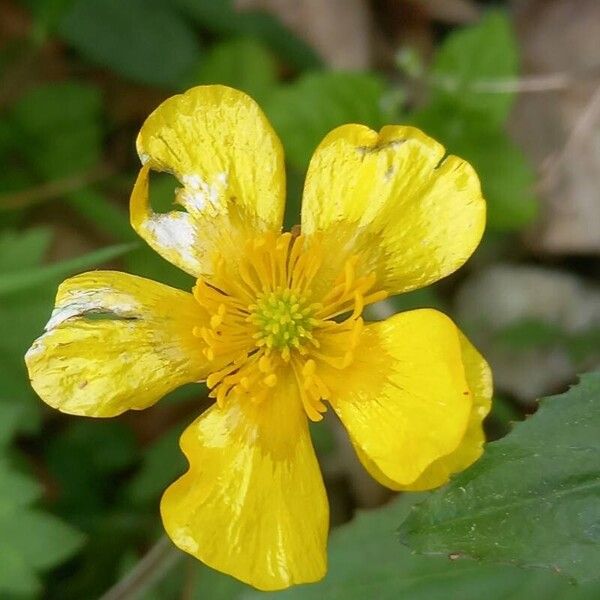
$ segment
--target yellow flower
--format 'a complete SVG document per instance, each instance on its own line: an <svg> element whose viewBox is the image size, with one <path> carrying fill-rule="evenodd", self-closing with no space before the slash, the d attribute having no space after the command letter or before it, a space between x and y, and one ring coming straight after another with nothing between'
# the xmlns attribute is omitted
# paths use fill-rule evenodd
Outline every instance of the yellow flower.
<svg viewBox="0 0 600 600"><path fill-rule="evenodd" d="M176 545L205 563L266 591L321 579L326 572L327 499L308 431L308 420L319 421L329 404L343 423L362 463L375 479L395 490L421 490L438 486L480 457L484 438L481 424L490 407L491 377L486 362L447 316L430 309L405 312L376 323L363 322L363 307L391 295L423 287L459 269L478 245L485 225L485 205L474 169L415 128L389 125L378 133L360 125L344 125L328 134L312 157L305 184L300 233L281 233L284 204L285 176L281 144L257 104L243 93L221 86L196 87L161 104L144 123L136 144L143 165L131 196L131 221L136 231L162 256L198 279L192 294L128 274L106 271L87 272L61 284L51 320L26 357L33 387L48 404L69 414L106 417L151 406L168 392L186 383L206 381L216 403L187 428L180 441L190 469L165 492L160 506L165 529ZM148 204L150 170L172 172L181 183L175 198L182 209L156 214Z"/></svg>

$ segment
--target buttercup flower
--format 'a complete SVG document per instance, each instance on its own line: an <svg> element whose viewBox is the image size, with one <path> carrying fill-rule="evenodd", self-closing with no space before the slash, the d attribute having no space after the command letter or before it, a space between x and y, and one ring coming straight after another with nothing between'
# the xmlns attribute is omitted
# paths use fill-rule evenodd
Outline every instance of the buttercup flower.
<svg viewBox="0 0 600 600"><path fill-rule="evenodd" d="M472 167L412 126L386 126L378 133L362 125L343 125L326 136L312 157L305 182L300 231L282 233L285 179L281 144L257 104L243 93L223 86L196 87L161 104L144 123L136 144L143 165L131 195L131 225L160 255L198 279L191 294L125 273L98 270L73 277L61 284L47 329L25 356L33 387L46 403L68 414L104 417L146 408L180 385L205 380L216 403L187 428L180 441L190 469L166 490L160 505L164 526L175 545L211 566L267 591L321 579L325 573L329 505L309 435L308 420L319 421L330 405L346 428L360 460L373 477L393 490L422 490L438 486L480 457L483 441L482 420L490 408L491 378L487 363L447 316L430 309L408 311L379 322L364 323L363 308L386 297L429 285L459 268L478 246L485 224L485 204ZM149 178L151 170L171 172L181 183L175 197L180 209L156 214L149 204Z"/></svg>

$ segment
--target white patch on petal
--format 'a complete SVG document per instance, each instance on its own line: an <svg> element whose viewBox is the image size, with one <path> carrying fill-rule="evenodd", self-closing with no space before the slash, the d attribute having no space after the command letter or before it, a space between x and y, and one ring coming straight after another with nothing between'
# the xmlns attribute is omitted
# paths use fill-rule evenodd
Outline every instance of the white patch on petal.
<svg viewBox="0 0 600 600"><path fill-rule="evenodd" d="M227 425L229 430L235 430L244 417L244 415L241 409L238 405L233 405L235 406L230 407L227 413Z"/></svg>
<svg viewBox="0 0 600 600"><path fill-rule="evenodd" d="M144 165L151 159L150 155L149 155L145 153L139 153L139 157L142 164L143 165Z"/></svg>
<svg viewBox="0 0 600 600"><path fill-rule="evenodd" d="M192 221L189 214L182 212L173 212L165 214L154 214L144 225L154 240L161 249L174 251L184 260L186 264L196 266L198 262L192 251L196 244L196 232Z"/></svg>
<svg viewBox="0 0 600 600"><path fill-rule="evenodd" d="M43 338L48 334L44 333L38 338L34 341L32 345L27 351L25 355L26 362L28 362L34 359L37 355L41 354L46 350L46 346L43 342Z"/></svg>
<svg viewBox="0 0 600 600"><path fill-rule="evenodd" d="M193 213L194 211L201 212L208 206L219 207L220 203L220 197L227 187L228 179L228 174L225 172L220 172L215 177L212 184L210 184L197 174L186 174L181 176L181 181L184 185L183 189L179 191L179 199L186 209Z"/></svg>
<svg viewBox="0 0 600 600"><path fill-rule="evenodd" d="M51 315L50 319L46 325L44 330L49 331L55 328L66 320L71 318L93 312L104 311L108 311L120 316L130 316L139 312L139 304L132 298L127 298L127 302L123 302L120 296L115 296L116 292L110 288L98 288L96 289L89 289L77 290L69 293L69 297L56 306ZM117 298L122 301L117 302Z"/></svg>

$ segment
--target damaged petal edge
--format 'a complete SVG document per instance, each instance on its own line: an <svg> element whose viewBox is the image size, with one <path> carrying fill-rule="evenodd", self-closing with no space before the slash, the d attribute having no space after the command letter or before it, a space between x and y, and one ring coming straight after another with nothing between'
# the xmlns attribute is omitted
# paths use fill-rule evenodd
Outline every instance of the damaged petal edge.
<svg viewBox="0 0 600 600"><path fill-rule="evenodd" d="M106 302L106 295L115 293L113 289L108 288L104 289L84 290L73 293L66 302L58 305L53 310L50 318L44 329L48 332L57 327L65 321L69 319L95 313L107 313L115 315L118 318L133 318L138 316L139 308L139 304L132 299L128 302L114 303L116 302Z"/></svg>

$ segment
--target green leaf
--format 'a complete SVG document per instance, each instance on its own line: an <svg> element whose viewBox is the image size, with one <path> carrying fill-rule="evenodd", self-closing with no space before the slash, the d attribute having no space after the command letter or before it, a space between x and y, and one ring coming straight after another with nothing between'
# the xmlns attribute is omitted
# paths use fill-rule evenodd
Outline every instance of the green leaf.
<svg viewBox="0 0 600 600"><path fill-rule="evenodd" d="M493 80L516 77L518 70L518 45L507 15L499 11L489 12L478 24L449 35L437 53L432 68L433 79L440 85L435 90L436 97L432 102L447 101L470 112L480 113L497 125L505 123L514 99L514 93L487 93L476 88L483 83Z"/></svg>
<svg viewBox="0 0 600 600"><path fill-rule="evenodd" d="M174 11L170 3L153 0L77 0L61 22L59 30L65 40L78 50L88 60L138 82L170 87L176 87L178 81L195 62L199 54L199 48L193 31L186 20Z"/></svg>
<svg viewBox="0 0 600 600"><path fill-rule="evenodd" d="M34 88L21 98L13 109L13 118L23 131L42 134L56 133L59 127L66 127L72 124L83 124L98 117L102 103L99 89L91 85L68 81L44 85Z"/></svg>
<svg viewBox="0 0 600 600"><path fill-rule="evenodd" d="M126 491L126 495L133 502L139 505L155 502L166 488L171 483L186 470L186 461L179 447L178 441L183 429L183 425L177 425L163 434L149 447L145 453L141 468L133 478Z"/></svg>
<svg viewBox="0 0 600 600"><path fill-rule="evenodd" d="M417 551L429 554L455 554L488 562L513 563L521 566L559 571L580 581L598 578L597 566L600 559L600 372L582 376L580 383L565 394L543 400L536 415L516 427L506 438L488 445L483 457L472 468L456 477L449 485L433 494L415 509L401 527L401 539Z"/></svg>
<svg viewBox="0 0 600 600"><path fill-rule="evenodd" d="M1 453L12 439L17 430L21 418L24 411L24 407L20 403L8 401L0 397L0 451ZM0 488L2 485L2 477L0 474Z"/></svg>
<svg viewBox="0 0 600 600"><path fill-rule="evenodd" d="M138 456L137 446L132 430L120 421L87 420L73 421L68 428L50 440L46 453L47 468L59 486L60 492L56 505L65 515L76 515L79 523L88 523L83 519L94 516L118 491L111 484L111 476L123 472L134 464Z"/></svg>
<svg viewBox="0 0 600 600"><path fill-rule="evenodd" d="M14 469L6 457L0 455L0 519L5 515L12 514L15 510L29 505L39 499L41 492L40 486L33 480L29 477Z"/></svg>
<svg viewBox="0 0 600 600"><path fill-rule="evenodd" d="M284 600L394 600L406 598L413 600L502 600L528 600L540 598L547 600L591 600L597 598L600 586L574 587L565 578L543 572L532 573L510 566L482 565L477 563L414 555L397 541L397 524L405 518L413 503L423 495L406 494L387 506L373 511L361 513L350 523L333 531L330 537L328 573L323 581L316 584L296 587L284 592L274 594L250 593L228 596L227 599L258 600L262 598L274 598Z"/></svg>
<svg viewBox="0 0 600 600"><path fill-rule="evenodd" d="M73 4L74 0L24 0L31 10L34 21L33 32L34 39L39 42L43 42L49 34L53 32L61 18L69 7Z"/></svg>
<svg viewBox="0 0 600 600"><path fill-rule="evenodd" d="M22 272L3 275L0 285L0 296L9 294L60 279L72 273L86 269L110 261L123 255L137 247L138 243L126 243L114 245L91 252L85 255L55 263L38 267Z"/></svg>
<svg viewBox="0 0 600 600"><path fill-rule="evenodd" d="M194 285L194 280L190 275L174 266L149 247L143 246L139 246L136 250L126 255L125 260L126 270L139 276L149 278L183 290L190 291Z"/></svg>
<svg viewBox="0 0 600 600"><path fill-rule="evenodd" d="M317 68L321 66L321 61L312 48L290 31L270 13L259 11L239 11L235 9L233 0L221 0L217 3L213 0L175 0L175 3L183 13L206 29L222 36L245 36L260 40L268 46L280 57L285 60L291 65L301 69Z"/></svg>
<svg viewBox="0 0 600 600"><path fill-rule="evenodd" d="M495 333L494 338L495 343L508 349L518 351L526 351L534 349L556 348L557 347L565 349L576 364L582 363L587 359L598 355L600 351L600 327L588 327L584 330L570 331L554 323L538 319L525 319L507 325Z"/></svg>
<svg viewBox="0 0 600 600"><path fill-rule="evenodd" d="M305 170L312 154L325 135L337 126L347 123L362 123L378 129L382 124L383 118L380 101L384 88L382 81L372 74L328 72L308 74L292 84L278 89L271 96L264 108L283 142L288 162L300 171Z"/></svg>
<svg viewBox="0 0 600 600"><path fill-rule="evenodd" d="M101 108L101 98L99 90L93 86L72 82L63 82L40 86L27 93L14 107L11 116L14 128L14 142L35 173L42 178L61 178L88 170L100 161L102 139Z"/></svg>
<svg viewBox="0 0 600 600"><path fill-rule="evenodd" d="M543 347L550 347L563 344L566 336L561 327L554 323L549 322L537 319L525 319L510 324L496 332L495 337L496 343L510 349L523 351Z"/></svg>
<svg viewBox="0 0 600 600"><path fill-rule="evenodd" d="M14 271L21 271L39 265L42 261L50 245L52 234L51 229L40 227L34 227L24 231L5 231L0 234L0 273L4 274Z"/></svg>
<svg viewBox="0 0 600 600"><path fill-rule="evenodd" d="M445 145L448 152L457 155L471 163L481 180L483 192L488 208L488 225L490 229L498 231L519 230L532 222L537 213L538 206L534 193L535 174L520 148L512 142L506 133L501 129L494 128L479 115L452 110L452 106L437 103L414 114L411 121Z"/></svg>
<svg viewBox="0 0 600 600"><path fill-rule="evenodd" d="M316 69L323 66L320 58L312 48L294 33L286 27L271 13L259 11L244 11L234 13L232 24L234 28L231 33L252 37L262 40L266 44L274 51L276 55L283 59L290 65L300 70Z"/></svg>
<svg viewBox="0 0 600 600"><path fill-rule="evenodd" d="M31 567L40 571L45 571L63 562L77 551L83 543L83 538L78 532L55 517L47 513L37 510L30 509L0 519L0 536L5 543L10 542L11 551L20 554Z"/></svg>
<svg viewBox="0 0 600 600"><path fill-rule="evenodd" d="M261 103L277 84L276 64L272 55L259 41L249 38L240 38L223 42L214 46L202 61L199 67L190 79L188 87L200 84L223 84L244 91Z"/></svg>
<svg viewBox="0 0 600 600"><path fill-rule="evenodd" d="M126 241L136 238L134 231L131 226L129 220L129 216L125 210L113 203L102 194L94 189L89 188L85 188L71 194L66 198L66 202L75 210L104 233L119 241Z"/></svg>
<svg viewBox="0 0 600 600"><path fill-rule="evenodd" d="M481 179L484 194L488 202L488 224L493 229L501 231L520 229L533 222L538 213L538 204L534 194L535 174L521 149L503 132L494 133L485 131L472 132L472 137L467 136L457 144L457 153L471 162Z"/></svg>
<svg viewBox="0 0 600 600"><path fill-rule="evenodd" d="M212 600L241 600L245 599L251 588L242 582L238 580L214 570L201 564L197 564L190 567L196 570L195 585L192 589L190 596L190 600L204 600L209 597Z"/></svg>
<svg viewBox="0 0 600 600"><path fill-rule="evenodd" d="M31 503L39 498L39 486L28 477L12 469L6 459L0 459L0 557L0 596L4 598L11 594L33 594L39 591L38 574L58 565L71 556L79 549L83 542L81 534L52 515L30 507Z"/></svg>
<svg viewBox="0 0 600 600"><path fill-rule="evenodd" d="M23 294L13 294L0 299L0 380L0 446L9 442L17 431L33 432L40 425L40 403L31 390L23 359L24 353L47 319L51 302L54 295L54 290L38 290L33 295L29 289ZM40 264L50 245L51 231L45 228L32 228L22 232L8 230L0 233L0 282L13 274L19 274L35 267Z"/></svg>
<svg viewBox="0 0 600 600"><path fill-rule="evenodd" d="M495 439L505 436L511 430L513 425L524 418L522 411L515 405L514 401L511 402L508 398L495 394L492 401L492 409L486 420L486 430L491 431L491 436Z"/></svg>
<svg viewBox="0 0 600 600"><path fill-rule="evenodd" d="M336 447L335 437L329 423L325 421L316 423L314 422L309 422L309 428L314 449L319 457L323 457L332 453Z"/></svg>
<svg viewBox="0 0 600 600"><path fill-rule="evenodd" d="M566 347L572 359L576 363L583 363L591 357L598 357L600 354L600 327L593 326L583 331L572 332L566 336Z"/></svg>
<svg viewBox="0 0 600 600"><path fill-rule="evenodd" d="M41 590L41 585L34 571L28 566L20 555L9 551L8 553L2 555L2 561L0 561L0 594L5 594L5 598L8 600L24 598L37 598ZM2 548L2 542L0 542L0 548Z"/></svg>

